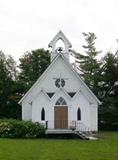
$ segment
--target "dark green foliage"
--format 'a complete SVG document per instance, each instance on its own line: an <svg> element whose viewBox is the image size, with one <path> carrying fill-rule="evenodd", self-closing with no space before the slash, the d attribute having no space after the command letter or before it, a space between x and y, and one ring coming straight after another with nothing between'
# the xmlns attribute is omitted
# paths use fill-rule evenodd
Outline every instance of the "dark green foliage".
<svg viewBox="0 0 118 160"><path fill-rule="evenodd" d="M99 125L100 129L107 129L114 130L118 130L118 83L118 52L117 52L114 54L109 52L99 61L97 60L97 56L100 52L96 50L95 46L95 42L96 38L95 34L90 32L88 33L83 33L86 43L87 44L82 47L85 49L85 54L75 53L75 58L76 56L77 62L82 72L82 75L86 83L95 94L100 100L102 103L102 104L99 108Z"/></svg>
<svg viewBox="0 0 118 160"><path fill-rule="evenodd" d="M114 100L118 97L115 96L118 96L117 90L118 84L117 85L118 77L118 58L111 53L108 52L104 57L103 60L103 67L101 69L102 78L102 82L100 86L101 90L101 97L103 98L105 97L104 101L106 101L107 98L109 104L109 102L110 98L112 102L114 96L115 99Z"/></svg>
<svg viewBox="0 0 118 160"><path fill-rule="evenodd" d="M40 76L48 66L50 62L49 55L49 51L42 49L38 49L31 52L25 53L21 59L20 57L20 66L19 64L20 71L17 70L17 67L15 62L11 56L6 56L1 50L0 55L0 118L10 118L21 119L21 107L22 106L18 105L18 102L21 98L26 92Z"/></svg>
<svg viewBox="0 0 118 160"><path fill-rule="evenodd" d="M45 130L43 126L37 122L34 123L30 121L21 121L9 119L10 120L6 119L2 119L4 120L0 120L0 137L15 138L35 138L42 137L44 134Z"/></svg>
<svg viewBox="0 0 118 160"><path fill-rule="evenodd" d="M97 55L102 51L97 51L95 47L95 40L97 39L94 33L88 32L90 33L83 33L84 37L85 37L86 45L83 46L83 47L85 50L85 54L76 53L75 55L76 59L76 61L79 65L79 67L81 68L83 79L84 77L85 82L92 90L96 95L98 94L98 90L99 88L98 83L100 80L100 67L101 63L97 60Z"/></svg>
<svg viewBox="0 0 118 160"><path fill-rule="evenodd" d="M26 52L22 57L22 58L19 59L20 61L19 69L20 67L19 81L23 83L22 84L24 83L23 87L24 86L25 86L24 88L24 92L26 92L35 82L41 75L43 73L50 63L50 57L49 52L48 50L40 49L36 49L38 50L34 50L30 52Z"/></svg>
<svg viewBox="0 0 118 160"><path fill-rule="evenodd" d="M113 54L108 52L104 57L103 60L103 67L101 68L102 72L102 82L99 88L100 92L100 95L99 95L102 102L102 106L99 109L99 128L105 130L118 130L118 62L117 51L113 56Z"/></svg>
<svg viewBox="0 0 118 160"><path fill-rule="evenodd" d="M99 111L99 129L102 130L109 130L118 131L118 108L112 108L114 107L110 108L104 107L106 108L100 108Z"/></svg>
<svg viewBox="0 0 118 160"><path fill-rule="evenodd" d="M0 118L4 118L4 117L8 118L12 117L13 118L20 118L21 113L21 109L19 105L17 103L20 98L17 92L16 91L16 77L17 75L16 64L12 57L10 56L5 56L5 55L1 50L0 53Z"/></svg>

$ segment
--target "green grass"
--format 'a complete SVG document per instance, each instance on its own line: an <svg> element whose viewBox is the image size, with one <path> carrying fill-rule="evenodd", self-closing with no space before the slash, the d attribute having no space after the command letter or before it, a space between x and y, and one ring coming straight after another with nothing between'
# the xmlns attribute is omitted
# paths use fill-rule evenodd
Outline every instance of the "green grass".
<svg viewBox="0 0 118 160"><path fill-rule="evenodd" d="M82 140L78 139L0 139L0 160L118 160L118 132L101 132L99 135L99 140L95 141Z"/></svg>

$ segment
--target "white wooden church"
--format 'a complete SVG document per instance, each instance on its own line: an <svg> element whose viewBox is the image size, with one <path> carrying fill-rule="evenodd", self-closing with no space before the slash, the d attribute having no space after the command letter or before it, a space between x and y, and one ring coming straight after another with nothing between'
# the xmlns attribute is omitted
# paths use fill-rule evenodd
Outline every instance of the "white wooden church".
<svg viewBox="0 0 118 160"><path fill-rule="evenodd" d="M83 80L80 76L76 66L71 63L72 60L70 48L73 47L62 31L59 31L49 44L51 51L50 58L51 62L49 66L45 71L19 102L22 106L22 120L30 120L34 122L39 122L45 125L47 129L47 133L53 131L64 131L68 133L74 130L79 131L92 131L97 132L98 128L98 105L101 103L98 99L86 85ZM57 45L59 40L63 41L64 47Z"/></svg>

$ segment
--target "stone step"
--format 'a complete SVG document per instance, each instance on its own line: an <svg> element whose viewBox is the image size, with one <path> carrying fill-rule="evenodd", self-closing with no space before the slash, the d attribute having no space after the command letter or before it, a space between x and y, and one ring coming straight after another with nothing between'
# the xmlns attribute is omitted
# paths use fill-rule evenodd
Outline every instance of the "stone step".
<svg viewBox="0 0 118 160"><path fill-rule="evenodd" d="M68 129L54 129L50 130L52 129L47 129L45 132L45 134L73 134L74 132L72 130Z"/></svg>

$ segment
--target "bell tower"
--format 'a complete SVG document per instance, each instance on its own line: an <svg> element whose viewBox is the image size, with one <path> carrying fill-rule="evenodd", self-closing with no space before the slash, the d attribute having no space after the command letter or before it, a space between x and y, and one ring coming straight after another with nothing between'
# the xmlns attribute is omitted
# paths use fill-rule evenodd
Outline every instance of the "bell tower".
<svg viewBox="0 0 118 160"><path fill-rule="evenodd" d="M61 54L60 53L64 55L67 59L69 61L71 60L69 59L70 55L69 50L72 46L68 39L66 37L61 30L60 30L52 40L49 44L48 47L52 48L51 55L51 63L52 61L57 55L57 54ZM58 42L61 41L62 42L58 47Z"/></svg>

